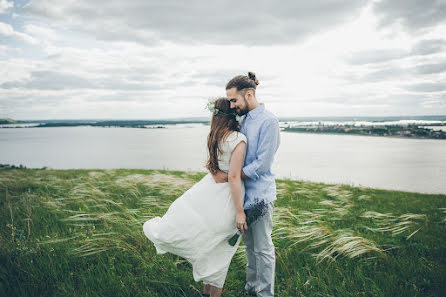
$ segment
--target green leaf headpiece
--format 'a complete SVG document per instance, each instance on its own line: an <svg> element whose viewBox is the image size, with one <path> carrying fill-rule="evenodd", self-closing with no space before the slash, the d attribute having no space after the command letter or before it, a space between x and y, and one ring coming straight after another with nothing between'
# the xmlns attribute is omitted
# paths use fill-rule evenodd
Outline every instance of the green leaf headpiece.
<svg viewBox="0 0 446 297"><path fill-rule="evenodd" d="M236 117L237 117L237 113L233 112L229 113L223 111L215 107L215 101L218 99L210 99L207 104L206 108L213 113L213 115L221 114L230 115Z"/></svg>

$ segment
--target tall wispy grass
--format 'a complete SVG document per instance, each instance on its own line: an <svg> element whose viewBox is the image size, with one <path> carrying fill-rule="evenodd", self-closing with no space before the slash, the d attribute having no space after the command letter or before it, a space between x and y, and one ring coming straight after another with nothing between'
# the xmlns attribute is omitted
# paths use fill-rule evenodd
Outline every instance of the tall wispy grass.
<svg viewBox="0 0 446 297"><path fill-rule="evenodd" d="M75 244L72 252L81 256L87 256L111 250L119 250L136 252L147 243L141 227L144 222L150 218L164 213L170 205L169 201L163 200L160 195L144 195L139 188L141 183L145 186L160 187L157 183L149 183L151 176L135 175L119 177L116 182L122 195L117 195L94 179L104 176L100 174L90 175L91 179L78 181L71 191L62 197L58 197L44 203L55 210L66 214L62 221L74 227L73 234L65 239L60 238L56 240L52 239L41 242L43 244L71 241ZM129 203L130 199L134 203ZM128 206L134 204L132 208ZM178 189L178 186L172 188Z"/></svg>
<svg viewBox="0 0 446 297"><path fill-rule="evenodd" d="M316 255L317 264L326 259L330 261L335 261L338 256L345 256L349 258L355 258L364 255L364 254L377 253L383 256L385 252L373 241L360 236L354 236L352 230L346 229L341 230L336 230L334 238L330 242L327 247L326 247ZM376 258L371 256L369 259Z"/></svg>
<svg viewBox="0 0 446 297"><path fill-rule="evenodd" d="M147 219L164 214L173 201L203 176L177 172L130 170L80 171L29 171L0 171L0 189L1 217L0 260L8 264L1 267L0 281L12 294L5 294L0 285L0 295L11 296L24 295L22 289L34 296L36 288L50 295L116 295L180 296L199 296L200 285L194 284L189 264L183 259L174 255L157 256L154 248L142 232L142 225ZM278 196L273 216L273 234L277 263L277 296L346 296L365 295L384 296L439 296L438 292L444 292L442 269L445 263L434 247L444 245L443 233L446 221L446 196L436 197L416 193L404 200L404 193L393 191L364 190L340 185L329 185L295 181L278 180ZM242 241L231 263L224 296L237 296L243 285L246 266L246 248ZM397 253L388 253L393 248L402 249ZM58 283L50 288L47 283Z"/></svg>
<svg viewBox="0 0 446 297"><path fill-rule="evenodd" d="M390 213L381 213L373 211L368 211L361 213L357 209L353 211L357 203L371 200L368 195L360 195L357 200L353 200L353 192L343 189L341 185L325 187L325 198L317 203L324 208L314 208L295 212L287 208L276 207L273 219L275 228L272 236L275 241L286 249L292 249L298 245L301 251L313 251L312 255L316 258L316 262L320 263L325 260L332 262L341 256L353 259L360 257L361 261L373 259L377 257L386 257L386 251L395 247L382 248L379 244L359 232L359 227L364 227L368 230L375 232L388 232L393 236L405 233L407 241L427 223L427 216L423 214L417 214L409 213L396 216ZM357 225L358 230L341 227L344 221L352 220L360 220L360 218L372 219L372 225ZM310 193L310 189L303 189L297 193Z"/></svg>
<svg viewBox="0 0 446 297"><path fill-rule="evenodd" d="M442 220L442 223L446 224L446 212L446 208L440 208L438 209L442 211L444 216L445 216Z"/></svg>
<svg viewBox="0 0 446 297"><path fill-rule="evenodd" d="M374 242L360 236L353 236L353 231L348 229L341 229L333 230L322 218L334 215L327 210L323 213L320 208L318 213L307 211L302 211L297 214L293 214L289 209L281 208L276 208L274 216L274 225L276 226L272 236L275 241L280 242L286 249L290 249L299 244L299 250L303 251L308 250L320 250L312 254L316 259L317 263L327 260L334 261L337 257L342 256L350 258L355 258L366 254L377 253L383 255L383 250L377 246Z"/></svg>
<svg viewBox="0 0 446 297"><path fill-rule="evenodd" d="M415 214L409 213L398 216L396 216L390 213L381 213L373 211L367 211L360 217L371 219L378 227L373 227L365 226L365 228L373 232L389 232L393 236L399 235L399 234L410 231L411 233L406 236L406 240L410 238L420 230L422 229L423 225L426 225L427 221L427 216L424 214Z"/></svg>

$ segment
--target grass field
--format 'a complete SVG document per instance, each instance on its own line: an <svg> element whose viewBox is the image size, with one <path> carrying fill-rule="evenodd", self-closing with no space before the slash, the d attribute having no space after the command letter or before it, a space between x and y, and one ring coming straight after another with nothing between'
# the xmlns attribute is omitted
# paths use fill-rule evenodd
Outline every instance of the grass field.
<svg viewBox="0 0 446 297"><path fill-rule="evenodd" d="M172 254L157 255L154 247L142 232L142 224L151 217L163 215L171 203L192 185L203 177L204 173L128 169L110 170L58 170L13 169L0 171L0 296L201 296L201 283L194 283L190 263ZM275 204L273 239L276 249L276 296L446 296L446 195L433 195L287 180L277 180L278 198ZM222 296L238 296L244 284L246 261L242 243L231 263Z"/></svg>

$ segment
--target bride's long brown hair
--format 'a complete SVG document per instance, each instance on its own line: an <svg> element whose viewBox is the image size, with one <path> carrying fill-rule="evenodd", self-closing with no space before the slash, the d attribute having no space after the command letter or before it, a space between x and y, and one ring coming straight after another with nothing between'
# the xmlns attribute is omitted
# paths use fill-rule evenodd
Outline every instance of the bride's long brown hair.
<svg viewBox="0 0 446 297"><path fill-rule="evenodd" d="M219 98L215 101L215 108L218 109L218 113L217 113L212 116L211 123L210 132L207 139L208 153L209 158L206 164L206 168L213 174L216 174L219 169L218 164L218 155L222 153L221 148L221 144L231 132L236 131L240 131L239 125L236 119L236 113L235 109L230 109L230 103L227 98L223 97Z"/></svg>

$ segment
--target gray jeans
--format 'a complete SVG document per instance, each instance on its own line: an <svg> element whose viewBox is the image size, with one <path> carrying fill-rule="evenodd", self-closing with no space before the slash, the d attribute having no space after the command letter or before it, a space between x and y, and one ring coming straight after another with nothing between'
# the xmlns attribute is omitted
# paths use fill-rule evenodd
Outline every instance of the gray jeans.
<svg viewBox="0 0 446 297"><path fill-rule="evenodd" d="M255 291L259 297L274 296L275 266L275 249L271 237L273 224L272 223L272 216L274 208L274 201L268 204L268 209L266 213L249 226L248 230L244 232L243 239L245 246L246 244L247 264L247 275L245 289Z"/></svg>

